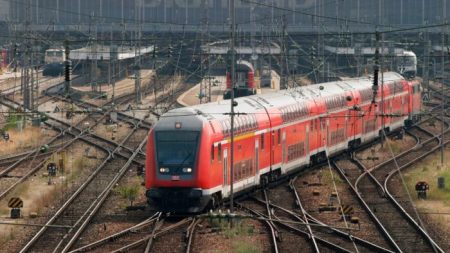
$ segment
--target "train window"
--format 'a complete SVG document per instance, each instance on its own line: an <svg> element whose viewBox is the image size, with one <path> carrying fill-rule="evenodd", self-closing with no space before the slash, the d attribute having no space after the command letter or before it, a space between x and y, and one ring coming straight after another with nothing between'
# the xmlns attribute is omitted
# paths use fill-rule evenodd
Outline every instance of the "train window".
<svg viewBox="0 0 450 253"><path fill-rule="evenodd" d="M238 117L236 118L235 118L234 122L234 126L233 127L235 131L239 132L240 121Z"/></svg>
<svg viewBox="0 0 450 253"><path fill-rule="evenodd" d="M221 153L222 155L222 150L221 143L219 143L218 146L218 153L217 158L218 156L218 161L221 162L221 157L222 157Z"/></svg>
<svg viewBox="0 0 450 253"><path fill-rule="evenodd" d="M239 132L242 132L244 128L244 122L242 117L238 117L239 127Z"/></svg>
<svg viewBox="0 0 450 253"><path fill-rule="evenodd" d="M278 129L278 134L277 132L278 138L278 146L281 142L281 129Z"/></svg>
<svg viewBox="0 0 450 253"><path fill-rule="evenodd" d="M326 124L327 126L326 121L325 119L321 119L321 130L325 130L326 128Z"/></svg>
<svg viewBox="0 0 450 253"><path fill-rule="evenodd" d="M215 153L214 145L212 145L211 148L211 162L215 161L214 160L214 151Z"/></svg>
<svg viewBox="0 0 450 253"><path fill-rule="evenodd" d="M249 125L248 122L248 116L244 116L242 119L243 123L243 131L246 131L247 130Z"/></svg>
<svg viewBox="0 0 450 253"><path fill-rule="evenodd" d="M262 133L260 137L261 146L261 150L265 149L264 148L264 133Z"/></svg>

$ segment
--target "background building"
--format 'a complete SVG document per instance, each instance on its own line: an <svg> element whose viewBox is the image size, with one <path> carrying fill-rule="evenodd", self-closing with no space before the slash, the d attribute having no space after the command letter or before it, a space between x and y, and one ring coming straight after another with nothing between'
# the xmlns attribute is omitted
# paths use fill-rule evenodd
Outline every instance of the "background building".
<svg viewBox="0 0 450 253"><path fill-rule="evenodd" d="M5 0L0 0L0 21L4 21L8 20L10 11L9 2Z"/></svg>
<svg viewBox="0 0 450 253"><path fill-rule="evenodd" d="M368 29L373 30L375 25L408 26L441 23L443 18L449 10L450 4L446 4L446 0L302 0L236 0L236 14L238 27L244 30L251 29L262 29L261 25L280 24L283 16L287 23L288 29L305 30L315 30L319 28L329 30L362 29ZM170 26L176 30L191 29L190 25L208 24L212 30L220 30L227 29L228 11L229 0L64 0L24 0L20 1L10 1L9 11L9 16L12 21L21 23L28 18L33 25L53 25L59 29L66 25L87 25L95 23L99 25L108 26L112 24L136 24L137 20L143 21L143 30L155 30ZM258 27L251 24L251 20L256 20ZM4 0L0 0L0 5L5 6ZM339 16L339 20L332 18ZM120 29L119 25L113 28ZM0 8L3 12L6 8Z"/></svg>

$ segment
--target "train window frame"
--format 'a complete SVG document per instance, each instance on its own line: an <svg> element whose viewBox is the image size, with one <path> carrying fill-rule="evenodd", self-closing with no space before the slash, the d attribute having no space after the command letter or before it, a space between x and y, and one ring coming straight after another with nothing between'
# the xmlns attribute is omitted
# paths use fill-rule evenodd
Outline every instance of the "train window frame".
<svg viewBox="0 0 450 253"><path fill-rule="evenodd" d="M264 141L265 141L264 133L261 133L260 138L260 143L261 141L260 145L261 144L260 146L261 150L264 150L265 146L264 143L265 145Z"/></svg>
<svg viewBox="0 0 450 253"><path fill-rule="evenodd" d="M278 140L277 144L280 145L281 143L281 129L278 129L277 131L278 139L276 140Z"/></svg>
<svg viewBox="0 0 450 253"><path fill-rule="evenodd" d="M258 128L258 124L256 115L252 115L253 121L253 128L256 128L254 129Z"/></svg>
<svg viewBox="0 0 450 253"><path fill-rule="evenodd" d="M222 151L222 147L221 143L218 143L217 147L218 153L218 157L217 155L219 163L223 162L222 161L222 153L221 155Z"/></svg>

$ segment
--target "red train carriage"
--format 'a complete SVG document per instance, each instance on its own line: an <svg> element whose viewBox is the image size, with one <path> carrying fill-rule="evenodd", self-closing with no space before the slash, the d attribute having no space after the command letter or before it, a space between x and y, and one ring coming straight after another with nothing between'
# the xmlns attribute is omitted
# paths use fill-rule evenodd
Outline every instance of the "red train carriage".
<svg viewBox="0 0 450 253"><path fill-rule="evenodd" d="M6 49L0 49L0 68L5 69L7 68L9 59L8 58L8 50Z"/></svg>
<svg viewBox="0 0 450 253"><path fill-rule="evenodd" d="M385 102L381 107L381 87L373 104L372 80L368 77L308 86L266 94L250 96L237 99L236 112L246 114L235 117L234 176L234 190L238 192L264 184L312 162L324 159L330 155L378 137L383 126L387 131L402 127L406 122L414 120L420 110L420 86L416 81L407 81L399 74L390 72L384 74L383 94ZM146 169L146 194L150 204L160 210L171 211L196 212L201 211L208 204L228 197L230 188L230 118L227 114L230 109L230 100L217 102L172 110L163 116L150 133L148 138ZM391 117L381 117L382 113Z"/></svg>
<svg viewBox="0 0 450 253"><path fill-rule="evenodd" d="M236 80L235 84L234 93L235 98L240 97L252 95L256 94L256 90L254 78L254 70L253 66L250 62L242 60L238 60L236 64ZM228 68L226 76L227 77L226 84L227 85L226 90L223 96L224 99L231 99L231 73Z"/></svg>

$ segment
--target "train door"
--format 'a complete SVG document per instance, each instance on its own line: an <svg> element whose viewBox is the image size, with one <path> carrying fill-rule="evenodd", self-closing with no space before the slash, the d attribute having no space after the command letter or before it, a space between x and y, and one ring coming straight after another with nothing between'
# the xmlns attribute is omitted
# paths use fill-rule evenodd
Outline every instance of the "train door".
<svg viewBox="0 0 450 253"><path fill-rule="evenodd" d="M286 156L286 134L285 130L283 130L282 135L282 156L281 160L282 164L284 164L286 160L285 158Z"/></svg>
<svg viewBox="0 0 450 253"><path fill-rule="evenodd" d="M257 138L255 138L255 175L254 179L255 181L255 185L257 185L259 181L260 176L259 173L259 139Z"/></svg>
<svg viewBox="0 0 450 253"><path fill-rule="evenodd" d="M328 126L329 126L329 122L328 119L324 118L320 118L320 132L321 132L319 141L319 145L321 148L325 148L327 145L329 136L328 135L329 131Z"/></svg>
<svg viewBox="0 0 450 253"><path fill-rule="evenodd" d="M228 158L227 149L224 149L223 152L223 188L222 193L224 197L228 195Z"/></svg>
<svg viewBox="0 0 450 253"><path fill-rule="evenodd" d="M306 129L305 142L304 147L305 145L305 156L308 157L309 157L310 144L309 143L309 133L310 125L308 124L306 124Z"/></svg>

